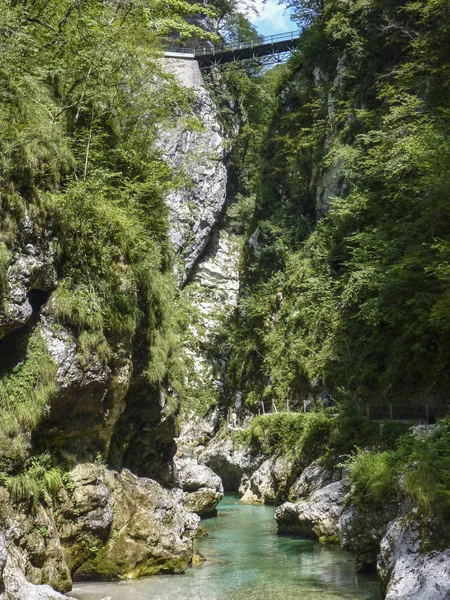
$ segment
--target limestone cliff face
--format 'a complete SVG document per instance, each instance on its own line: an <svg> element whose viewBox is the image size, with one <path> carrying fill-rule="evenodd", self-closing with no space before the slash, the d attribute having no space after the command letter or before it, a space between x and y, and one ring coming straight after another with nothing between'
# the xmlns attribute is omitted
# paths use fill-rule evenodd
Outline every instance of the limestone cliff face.
<svg viewBox="0 0 450 600"><path fill-rule="evenodd" d="M54 254L50 231L41 223L36 223L26 212L22 218L16 245L9 258L9 263L7 275L7 290L0 307L0 340L9 333L26 325L36 313L50 292L56 287L57 279Z"/></svg>
<svg viewBox="0 0 450 600"><path fill-rule="evenodd" d="M196 266L189 284L184 290L184 294L196 315L189 325L189 333L186 345L186 352L190 360L195 380L191 382L194 388L204 388L209 385L218 392L222 392L223 384L223 363L225 359L217 350L217 343L221 326L232 313L237 304L239 288L239 239L226 230L219 227L214 230L206 250Z"/></svg>
<svg viewBox="0 0 450 600"><path fill-rule="evenodd" d="M210 95L204 85L198 64L195 60L167 58L165 62L165 69L174 75L179 83L192 90L192 115L198 119L199 127L193 131L180 118L172 127L161 132L160 145L163 155L170 165L186 178L186 186L169 194L166 200L169 211L169 233L173 247L179 259L177 269L181 283L185 283L203 252L209 240L213 228L216 224L225 204L227 175L224 160L225 154L223 133Z"/></svg>

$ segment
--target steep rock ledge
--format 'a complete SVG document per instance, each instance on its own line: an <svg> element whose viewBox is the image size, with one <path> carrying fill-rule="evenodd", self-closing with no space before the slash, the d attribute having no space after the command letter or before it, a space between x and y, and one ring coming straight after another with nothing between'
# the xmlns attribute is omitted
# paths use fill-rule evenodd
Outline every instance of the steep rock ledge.
<svg viewBox="0 0 450 600"><path fill-rule="evenodd" d="M159 145L164 157L172 167L187 179L186 186L169 194L166 200L169 211L169 234L174 250L179 258L178 275L181 283L185 283L209 241L210 235L225 205L227 174L224 162L224 138L210 94L205 88L198 64L195 60L179 59L165 59L164 67L168 72L173 74L180 84L192 89L193 96L192 113L199 121L199 128L193 131L184 124L182 118L161 132Z"/></svg>

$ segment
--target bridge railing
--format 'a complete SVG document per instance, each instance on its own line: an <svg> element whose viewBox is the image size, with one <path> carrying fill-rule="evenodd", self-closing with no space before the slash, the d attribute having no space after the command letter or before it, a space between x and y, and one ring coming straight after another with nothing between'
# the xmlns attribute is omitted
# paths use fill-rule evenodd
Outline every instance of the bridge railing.
<svg viewBox="0 0 450 600"><path fill-rule="evenodd" d="M299 38L301 32L297 31L293 31L284 33L261 37L250 40L241 40L210 47L196 48L196 56L212 55L225 52L233 52L237 50L241 50L247 48L254 48L275 43L293 41Z"/></svg>
<svg viewBox="0 0 450 600"><path fill-rule="evenodd" d="M233 52L249 48L250 49L277 43L297 40L302 33L298 30L289 32L261 37L250 40L243 40L217 45L211 45L200 47L192 47L170 46L165 49L165 53L193 54L197 57L208 56L213 56L228 52Z"/></svg>

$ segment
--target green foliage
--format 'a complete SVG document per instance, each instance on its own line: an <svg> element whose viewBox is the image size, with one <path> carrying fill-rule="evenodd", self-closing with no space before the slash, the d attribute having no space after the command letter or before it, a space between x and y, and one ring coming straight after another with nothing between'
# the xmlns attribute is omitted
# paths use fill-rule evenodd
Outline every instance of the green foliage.
<svg viewBox="0 0 450 600"><path fill-rule="evenodd" d="M253 418L248 428L234 433L234 438L239 445L259 447L266 454L283 454L295 460L297 466L302 468L319 458L332 468L338 463L353 453L364 458L372 455L368 449L376 449L388 457L389 451L396 449L399 441L410 429L410 425L386 421L380 422L372 421L365 417L351 416L344 413L329 412L325 410L317 410L310 413L274 413Z"/></svg>
<svg viewBox="0 0 450 600"><path fill-rule="evenodd" d="M7 273L9 258L9 254L8 250L6 246L3 242L0 242L0 306L2 305L5 293L7 289Z"/></svg>
<svg viewBox="0 0 450 600"><path fill-rule="evenodd" d="M449 368L449 247L450 141L448 25L441 29L438 23L449 23L449 4L444 2L393 2L382 6L377 2L349 3L326 0L320 3L291 1L300 22L309 21L297 52L280 74L278 103L262 149L262 168L251 189L257 195L252 230L258 226L258 245L247 252L239 310L231 340L232 350L229 365L229 387L262 396L268 388L274 400L303 398L319 384L335 393L340 387L369 407L372 415L388 417L390 404L396 417L424 416L426 401L439 407L444 415L450 389Z"/></svg>
<svg viewBox="0 0 450 600"><path fill-rule="evenodd" d="M29 434L33 431L40 421L55 389L56 364L48 353L46 345L38 330L29 337L25 359L9 371L0 374L0 452L2 469L7 471L25 459L29 443Z"/></svg>
<svg viewBox="0 0 450 600"><path fill-rule="evenodd" d="M359 450L347 461L353 500L362 506L376 505L383 507L385 503L405 495L419 511L422 520L427 549L447 543L450 532L450 444L450 425L448 419L440 422L434 430L411 430L399 438L393 449L387 451Z"/></svg>
<svg viewBox="0 0 450 600"><path fill-rule="evenodd" d="M39 532L42 537L45 538L48 536L48 528L46 526L42 526L39 528Z"/></svg>
<svg viewBox="0 0 450 600"><path fill-rule="evenodd" d="M167 210L163 198L170 189L184 182L165 163L155 145L159 129L171 127L175 117L183 113L186 126L198 131L199 121L191 114L192 94L162 70L161 51L162 35L217 39L186 20L187 16L200 13L211 19L215 10L184 0L168 3L143 0L114 3L85 2L81 11L78 1L14 3L0 0L0 130L0 303L4 294L6 269L10 251L15 248L26 214L31 217L38 236L41 230L52 228L57 252L58 286L48 306L58 322L73 329L76 336L81 365L88 366L92 353L105 363L112 357L119 339L127 346L137 336L147 363L142 369L153 384L168 378L176 388L182 366L176 356L178 323L171 253L167 236ZM20 427L33 429L38 414L20 402L21 417L8 417L4 425L12 436ZM26 450L23 437L18 435L16 455Z"/></svg>
<svg viewBox="0 0 450 600"><path fill-rule="evenodd" d="M333 417L323 412L317 412L308 414L296 413L276 413L257 417L252 420L248 429L236 432L234 437L239 444L258 446L266 454L283 454L304 464L305 466L325 453L329 444L330 434L333 424Z"/></svg>
<svg viewBox="0 0 450 600"><path fill-rule="evenodd" d="M30 460L30 466L20 474L6 477L3 483L10 492L12 501L18 503L23 502L29 504L33 513L35 513L40 501L47 492L51 497L55 495L63 483L63 474L61 469L57 467L52 467L51 455L47 452L39 456L33 456ZM40 528L45 529L44 533L40 531L44 538L47 533L46 528Z"/></svg>
<svg viewBox="0 0 450 600"><path fill-rule="evenodd" d="M395 493L395 480L396 472L393 459L392 454L388 452L375 453L368 450L360 450L352 459L348 464L350 481L353 483L353 497L360 502L368 503L373 502L378 503L386 501Z"/></svg>

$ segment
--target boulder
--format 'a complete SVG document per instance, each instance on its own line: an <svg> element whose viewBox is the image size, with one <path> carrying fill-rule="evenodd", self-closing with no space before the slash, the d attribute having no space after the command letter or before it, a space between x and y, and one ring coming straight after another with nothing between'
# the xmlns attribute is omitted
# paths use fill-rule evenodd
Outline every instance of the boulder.
<svg viewBox="0 0 450 600"><path fill-rule="evenodd" d="M254 473L249 477L244 474L239 490L242 495L241 501L248 503L255 503L276 504L286 499L292 471L292 462L282 456L267 458Z"/></svg>
<svg viewBox="0 0 450 600"><path fill-rule="evenodd" d="M98 520L95 516L95 502L101 504L105 502L102 488L96 492L91 489L92 484L84 485L79 491L73 506L88 509L84 519L74 519L71 539L81 539L77 552L77 560L74 564L75 571L74 576L77 580L88 579L106 580L115 579L128 579L161 573L180 573L185 571L192 558L193 552L193 541L199 521L198 516L184 510L182 490L166 490L158 483L150 479L137 477L127 470L119 472L106 471L104 484L100 479L96 485L101 488L105 483L109 496L102 511L108 511L112 505L112 518ZM71 547L65 546L69 552ZM69 538L65 537L66 545ZM105 540L105 533L109 534Z"/></svg>
<svg viewBox="0 0 450 600"><path fill-rule="evenodd" d="M195 513L201 516L211 516L216 514L216 508L223 497L223 487L221 479L209 467L197 463L196 459L192 458L176 459L176 466L178 470L178 476L184 494L184 505L187 510Z"/></svg>
<svg viewBox="0 0 450 600"><path fill-rule="evenodd" d="M288 494L289 500L295 503L297 501L308 496L329 484L340 480L342 476L340 470L327 469L321 465L320 460L316 460L307 467L295 481L289 490Z"/></svg>
<svg viewBox="0 0 450 600"><path fill-rule="evenodd" d="M61 592L65 592L71 589L72 581L70 571L65 561L64 550L60 540L52 504L49 498L45 498L34 514L30 514L29 506L25 503L18 505L4 502L2 497L1 516L1 522L2 532L0 536L0 568L3 572L3 579L8 590L18 586L23 587L22 579L33 585L47 585Z"/></svg>
<svg viewBox="0 0 450 600"><path fill-rule="evenodd" d="M400 517L392 522L382 540L378 562L378 569L386 595L385 600L448 600L450 596L450 550L421 553L421 541L417 525L410 517Z"/></svg>
<svg viewBox="0 0 450 600"><path fill-rule="evenodd" d="M275 513L275 519L277 520L279 533L293 533L304 536L317 538L323 542L338 542L338 523L343 509L346 492L343 481L337 481L315 491L305 499L295 503L288 502L280 506Z"/></svg>
<svg viewBox="0 0 450 600"><path fill-rule="evenodd" d="M17 547L9 546L6 560L4 565L3 574L3 586L0 592L0 600L69 600L68 597L54 590L50 585L44 584L34 584L27 580L24 574L26 567L26 555Z"/></svg>

